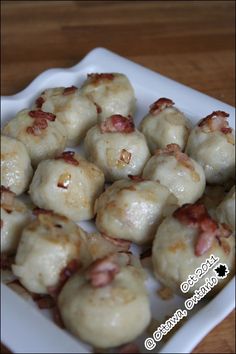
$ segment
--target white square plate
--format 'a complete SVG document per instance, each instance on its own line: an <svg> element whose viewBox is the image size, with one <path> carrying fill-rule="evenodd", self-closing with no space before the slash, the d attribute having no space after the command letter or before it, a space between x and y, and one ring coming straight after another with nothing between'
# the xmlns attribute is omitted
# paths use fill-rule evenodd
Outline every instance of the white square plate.
<svg viewBox="0 0 236 354"><path fill-rule="evenodd" d="M150 104L160 97L167 97L173 99L177 107L181 110L195 123L201 118L216 110L222 110L230 113L230 126L234 127L235 108L149 70L103 48L95 48L81 62L69 69L51 69L42 73L25 89L16 95L2 97L2 124L13 117L19 110L29 107L40 92L49 87L74 85L79 87L88 73L97 72L120 72L126 74L134 87L138 105L135 120L136 126L147 111ZM5 285L1 284L2 295L1 300L1 308L2 342L14 352L21 353L90 353L92 348L75 338L66 331L59 328L54 324L47 312L38 310L33 304L29 303L21 298ZM188 315L187 320L170 338L167 342L160 341L153 352L160 353L189 353L208 332L228 315L233 309L235 305L235 277L219 294L210 301L201 301ZM177 296L167 301L163 301L155 293L160 286L150 274L147 284L149 290L153 317L162 323L179 308L183 308L184 298ZM143 343L146 337L152 335L145 333L138 340L141 352L148 352L144 347ZM91 230L91 223L82 223L81 225L84 229Z"/></svg>

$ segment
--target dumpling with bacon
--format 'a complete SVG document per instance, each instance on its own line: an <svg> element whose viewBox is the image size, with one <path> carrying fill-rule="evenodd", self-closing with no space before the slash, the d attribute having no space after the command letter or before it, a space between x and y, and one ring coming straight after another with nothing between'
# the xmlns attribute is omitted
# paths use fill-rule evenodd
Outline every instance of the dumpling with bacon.
<svg viewBox="0 0 236 354"><path fill-rule="evenodd" d="M124 248L117 246L97 233L95 234L88 234L73 222L64 216L52 212L52 211L36 208L34 211L36 218L23 229L17 252L13 269L14 274L27 289L32 292L42 294L49 294L53 296L57 295L68 278L74 273L90 264L97 259L106 256L107 254L124 250Z"/></svg>
<svg viewBox="0 0 236 354"><path fill-rule="evenodd" d="M32 201L40 208L51 210L68 217L75 221L79 221L92 219L94 216L94 204L97 197L102 193L104 185L104 173L96 166L89 162L73 151L67 151L52 159L44 160L38 165L31 183L29 191Z"/></svg>
<svg viewBox="0 0 236 354"><path fill-rule="evenodd" d="M31 213L27 206L15 196L15 194L8 189L1 185L1 253L8 255L12 255L16 252L23 228L30 222L31 218Z"/></svg>
<svg viewBox="0 0 236 354"><path fill-rule="evenodd" d="M102 169L105 175L106 181L113 181L128 177L129 174L133 175L137 175L141 173L144 165L150 156L150 153L144 135L135 128L132 117L125 117L117 114L111 116L105 120L90 129L85 137L84 146L88 159Z"/></svg>
<svg viewBox="0 0 236 354"><path fill-rule="evenodd" d="M32 165L36 166L40 161L48 158L52 158L62 152L65 147L67 138L62 124L56 119L56 115L48 112L44 112L40 110L32 110L24 109L18 113L15 117L7 123L3 129L3 134L19 140L25 145L31 159Z"/></svg>
<svg viewBox="0 0 236 354"><path fill-rule="evenodd" d="M31 165L31 161L29 155L25 146L22 142L13 138L5 136L1 136L1 182L4 186L12 191L17 195L19 195L26 191L29 185L33 172Z"/></svg>
<svg viewBox="0 0 236 354"><path fill-rule="evenodd" d="M117 114L126 116L134 114L136 101L133 88L129 80L126 75L119 73L90 73L87 77L81 88L82 93L97 105L98 113L99 120L103 120L112 115Z"/></svg>
<svg viewBox="0 0 236 354"><path fill-rule="evenodd" d="M158 182L165 186L177 197L179 205L196 202L203 194L205 189L206 183L205 175L202 166L192 159L186 154L181 151L180 147L176 144L169 144L165 149L157 149L155 153L146 164L143 171L143 178L160 181Z"/></svg>
<svg viewBox="0 0 236 354"><path fill-rule="evenodd" d="M74 335L96 347L103 348L115 347L132 341L144 331L150 322L151 316L149 301L147 292L144 284L145 278L142 268L134 256L126 253L121 253L117 254L111 254L94 262L83 272L73 275L66 283L58 297L58 307L65 327Z"/></svg>
<svg viewBox="0 0 236 354"><path fill-rule="evenodd" d="M221 111L215 111L201 120L194 128L191 132L187 143L186 152L203 167L206 177L207 184L222 184L234 178L235 174L235 146L234 132L227 121L228 113Z"/></svg>
<svg viewBox="0 0 236 354"><path fill-rule="evenodd" d="M77 271L80 266L81 252L83 250L86 237L84 231L71 221L62 215L54 214L50 211L42 210L35 210L36 218L24 228L22 234L17 251L15 262L12 267L13 273L25 288L34 293L45 294L55 292L62 284L67 273Z"/></svg>
<svg viewBox="0 0 236 354"><path fill-rule="evenodd" d="M81 94L80 90L74 86L69 87L62 87L50 88L42 92L42 93L36 100L35 105L35 109L40 109L46 112L50 112L56 115L58 121L60 121L64 128L67 136L67 146L74 146L80 143L82 139L85 135L88 129L95 125L97 121L97 108L94 103L85 96Z"/></svg>
<svg viewBox="0 0 236 354"><path fill-rule="evenodd" d="M181 292L180 287L182 283L187 281L189 275L195 274L199 279L192 287L184 286L183 289L187 295L191 294L205 284L206 278L216 277L216 274L212 267L208 272L200 277L201 271L195 272L197 268L201 267L201 264L213 255L214 259L218 257L220 263L225 263L229 270L229 273L225 279L219 280L218 284L210 291L209 296L211 296L222 288L228 280L234 276L235 250L235 238L232 233L230 226L218 222L209 215L204 205L196 203L197 204L187 204L174 211L173 215L165 219L158 228L154 241L152 249L152 258L155 276L166 286L177 292ZM207 269L203 267L203 272Z"/></svg>
<svg viewBox="0 0 236 354"><path fill-rule="evenodd" d="M141 245L151 241L154 237L157 228L165 216L169 215L178 207L177 200L173 194L166 187L155 181L150 181L134 176L129 180L120 180L113 183L97 200L95 206L97 215L96 218L96 226L101 233L111 238L133 242Z"/></svg>
<svg viewBox="0 0 236 354"><path fill-rule="evenodd" d="M165 148L166 145L173 143L178 144L183 151L187 141L191 127L190 122L184 114L174 106L174 102L170 99L166 98L160 98L151 105L149 112L143 119L140 125L140 129L146 137L150 151L151 151L153 154L156 148Z"/></svg>

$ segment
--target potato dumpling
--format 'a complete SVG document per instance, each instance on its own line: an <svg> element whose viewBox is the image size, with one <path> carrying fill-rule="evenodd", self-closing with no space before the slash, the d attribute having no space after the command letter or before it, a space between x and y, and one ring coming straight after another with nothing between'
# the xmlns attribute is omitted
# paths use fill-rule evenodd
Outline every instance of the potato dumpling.
<svg viewBox="0 0 236 354"><path fill-rule="evenodd" d="M101 168L105 175L106 181L113 181L128 177L129 174L136 175L141 174L143 168L150 155L146 140L143 134L136 130L133 123L132 118L119 115L113 115L100 124L93 127L89 130L85 138L84 145L86 154L89 160Z"/></svg>
<svg viewBox="0 0 236 354"><path fill-rule="evenodd" d="M24 144L18 140L5 136L1 136L1 184L7 188L8 188L17 195L19 195L26 191L30 182L33 172L29 155Z"/></svg>
<svg viewBox="0 0 236 354"><path fill-rule="evenodd" d="M223 222L231 226L231 227L235 232L235 186L233 186L229 192L218 206L216 210L216 218L221 222Z"/></svg>
<svg viewBox="0 0 236 354"><path fill-rule="evenodd" d="M104 234L114 238L128 240L140 244L144 244L153 239L157 228L164 216L173 211L177 206L177 201L173 194L166 187L155 181L148 181L136 179L134 180L122 180L114 182L96 201L96 210L97 214L96 221L96 225L99 231Z"/></svg>
<svg viewBox="0 0 236 354"><path fill-rule="evenodd" d="M52 158L64 150L66 143L66 135L62 124L57 120L55 115L51 113L40 111L42 110L30 110L26 109L21 111L11 120L7 123L3 129L3 134L20 140L25 145L31 159L32 165L36 166L40 161L48 158Z"/></svg>
<svg viewBox="0 0 236 354"><path fill-rule="evenodd" d="M228 114L222 111L215 111L199 122L190 133L186 149L186 153L196 161L203 167L206 177L207 184L223 184L229 180L234 179L235 171L235 146L234 133L233 129L229 127L227 120Z"/></svg>
<svg viewBox="0 0 236 354"><path fill-rule="evenodd" d="M52 212L43 210L37 210L37 215L36 219L26 226L23 230L17 251L15 263L12 267L14 275L18 277L21 283L30 291L43 294L50 293L51 289L59 285L62 272L68 267L70 271L72 266L77 270L81 265L80 263L83 258L82 252L85 248L86 236L85 232L74 223L62 215L54 214Z"/></svg>
<svg viewBox="0 0 236 354"><path fill-rule="evenodd" d="M116 347L133 340L143 332L150 322L151 316L148 296L144 284L143 270L134 263L132 259L135 257L122 253L118 254L112 254L96 261L83 273L77 274L70 278L63 288L58 298L58 305L62 319L67 329L74 335L96 347L105 348Z"/></svg>
<svg viewBox="0 0 236 354"><path fill-rule="evenodd" d="M172 100L165 98L160 98L151 105L149 112L143 119L140 125L140 129L145 136L150 150L153 154L156 148L165 148L166 145L173 143L178 144L182 151L185 147L191 127L190 121L186 118L184 114L177 109L178 108L173 107L174 103Z"/></svg>
<svg viewBox="0 0 236 354"><path fill-rule="evenodd" d="M213 295L216 292L234 275L235 240L230 229L227 225L218 223L211 218L203 204L188 204L176 210L172 216L168 217L162 222L157 231L154 241L152 251L152 258L155 276L166 286L172 288L175 292L180 292L180 285L187 280L189 275L194 274L196 269L212 255L219 258L221 263L225 263L228 267L230 272L226 279L220 280L216 287L210 291L209 296ZM192 294L195 290L204 285L206 279L216 275L213 269L211 269L188 290L187 295Z"/></svg>
<svg viewBox="0 0 236 354"><path fill-rule="evenodd" d="M170 144L164 149L158 149L146 164L143 171L143 177L152 180L158 180L161 184L165 186L175 195L178 200L179 205L187 203L193 203L201 197L204 191L206 184L205 175L202 167L197 162L190 158L185 154L181 152L180 147L176 144Z"/></svg>
<svg viewBox="0 0 236 354"><path fill-rule="evenodd" d="M29 210L23 202L16 198L14 193L2 186L1 187L1 253L4 253L8 255L11 255L15 253L20 239L22 230L29 222L31 218L31 214Z"/></svg>
<svg viewBox="0 0 236 354"><path fill-rule="evenodd" d="M74 85L70 87L63 87L51 88L44 91L37 99L35 104L37 109L41 109L42 111L54 113L56 116L58 121L62 123L67 136L67 146L74 146L80 143L82 139L85 135L88 129L97 123L97 109L94 103L92 102L79 91Z"/></svg>
<svg viewBox="0 0 236 354"><path fill-rule="evenodd" d="M135 111L135 104L136 102L134 94L134 90L130 82L127 77L123 74L117 73L93 73L88 75L87 80L83 84L81 88L82 93L97 105L99 116L99 120L103 120L112 115L116 114L120 114L125 116L129 115L133 115Z"/></svg>
<svg viewBox="0 0 236 354"><path fill-rule="evenodd" d="M98 167L84 159L76 153L71 151L67 151L53 159L45 160L39 164L33 178L29 191L31 198L36 205L41 208L52 210L68 217L75 221L79 221L92 219L94 216L94 203L97 197L102 193L104 185L104 177L103 173Z"/></svg>

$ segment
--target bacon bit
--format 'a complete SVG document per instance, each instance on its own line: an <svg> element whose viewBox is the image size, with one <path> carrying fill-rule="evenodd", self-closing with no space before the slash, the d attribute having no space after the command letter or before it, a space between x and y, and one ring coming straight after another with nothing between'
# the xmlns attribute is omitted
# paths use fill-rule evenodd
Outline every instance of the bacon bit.
<svg viewBox="0 0 236 354"><path fill-rule="evenodd" d="M195 246L195 255L200 256L207 252L212 246L215 238L220 242L220 238L230 237L231 231L227 225L223 224L219 224L211 218L207 211L206 207L202 204L185 204L173 213L173 217L177 218L182 224L187 225L193 228L195 228L199 231L197 242Z"/></svg>
<svg viewBox="0 0 236 354"><path fill-rule="evenodd" d="M97 112L99 115L102 111L102 107L101 109L100 105L98 105L98 104L94 102L94 104L96 107Z"/></svg>
<svg viewBox="0 0 236 354"><path fill-rule="evenodd" d="M53 298L57 298L62 288L71 276L77 272L80 268L81 266L78 260L76 259L72 259L67 265L66 267L62 269L60 273L59 280L58 284L55 286L51 286L47 288L48 292Z"/></svg>
<svg viewBox="0 0 236 354"><path fill-rule="evenodd" d="M36 207L35 209L34 207L32 214L33 212L33 215L37 216L43 214L49 215L53 215L53 211L52 210L48 210Z"/></svg>
<svg viewBox="0 0 236 354"><path fill-rule="evenodd" d="M58 181L57 185L59 188L68 189L70 183L71 177L72 176L68 173L63 173L65 174L61 174Z"/></svg>
<svg viewBox="0 0 236 354"><path fill-rule="evenodd" d="M120 160L126 163L126 164L130 164L129 163L131 159L132 154L126 150L124 149L122 149L121 152L120 156Z"/></svg>
<svg viewBox="0 0 236 354"><path fill-rule="evenodd" d="M140 259L142 259L147 258L152 256L152 248L151 247L145 250L145 251L140 254Z"/></svg>
<svg viewBox="0 0 236 354"><path fill-rule="evenodd" d="M138 346L134 343L130 343L125 345L121 347L120 346L118 353L123 354L138 353L136 354L140 353Z"/></svg>
<svg viewBox="0 0 236 354"><path fill-rule="evenodd" d="M233 133L232 132L232 128L227 128L223 127L222 129L221 127L221 132L225 134Z"/></svg>
<svg viewBox="0 0 236 354"><path fill-rule="evenodd" d="M34 120L33 126L27 127L26 131L29 135L30 134L37 136L41 135L42 131L48 127L48 124L46 118L40 117L39 117ZM31 111L34 112L38 112L36 111Z"/></svg>
<svg viewBox="0 0 236 354"><path fill-rule="evenodd" d="M99 83L102 80L108 80L112 81L114 78L115 77L114 74L110 73L92 73L87 75L87 76L90 80L90 83L95 84Z"/></svg>
<svg viewBox="0 0 236 354"><path fill-rule="evenodd" d="M11 267L14 262L14 258L15 257L11 256L5 254L1 254L1 266L0 266L2 270L11 270Z"/></svg>
<svg viewBox="0 0 236 354"><path fill-rule="evenodd" d="M56 115L52 113L48 112L45 112L39 109L40 110L33 110L28 113L29 116L36 119L41 119L39 118L45 119L51 121L55 121L56 117Z"/></svg>
<svg viewBox="0 0 236 354"><path fill-rule="evenodd" d="M57 160L59 159L63 159L66 163L71 164L76 166L79 165L79 161L74 158L75 152L73 151L68 151L64 152L60 155L54 158Z"/></svg>
<svg viewBox="0 0 236 354"><path fill-rule="evenodd" d="M63 92L63 95L69 95L75 92L78 88L74 86L69 86L71 87L66 87Z"/></svg>
<svg viewBox="0 0 236 354"><path fill-rule="evenodd" d="M65 327L65 326L62 319L58 306L56 305L53 309L53 319L56 325L57 325L61 328L64 329Z"/></svg>
<svg viewBox="0 0 236 354"><path fill-rule="evenodd" d="M223 111L213 111L212 113L201 120L198 125L200 127L207 128L207 132L221 131L223 134L227 134L232 133L232 128L229 127L229 124L227 120L227 117L229 117L229 114Z"/></svg>
<svg viewBox="0 0 236 354"><path fill-rule="evenodd" d="M42 106L45 101L43 97L41 96L37 98L35 102L36 103L36 107L38 108L42 108Z"/></svg>
<svg viewBox="0 0 236 354"><path fill-rule="evenodd" d="M171 99L165 98L160 98L151 105L150 105L149 109L150 108L149 112L152 114L157 114L159 113L168 107L170 107L174 105L175 104Z"/></svg>
<svg viewBox="0 0 236 354"><path fill-rule="evenodd" d="M86 274L87 278L91 283L92 286L96 288L106 286L111 283L117 273L119 273L120 269L120 268L117 261L117 254L112 254L100 259L99 259L93 262L88 268Z"/></svg>
<svg viewBox="0 0 236 354"><path fill-rule="evenodd" d="M137 175L133 175L129 174L128 176L132 181L137 182L141 182L146 180L142 177Z"/></svg>
<svg viewBox="0 0 236 354"><path fill-rule="evenodd" d="M166 154L171 155L171 154L175 155L177 153L181 151L180 146L178 144L172 143L173 144L168 144L165 148L161 149L157 149L155 152L155 155L160 156L158 155Z"/></svg>
<svg viewBox="0 0 236 354"><path fill-rule="evenodd" d="M32 294L32 297L33 299L36 303L40 309L49 309L54 308L56 304L55 303L55 299L53 299L50 295Z"/></svg>
<svg viewBox="0 0 236 354"><path fill-rule="evenodd" d="M113 115L108 118L100 124L100 129L102 133L110 132L113 133L119 132L128 134L134 132L135 128L133 120L131 116L125 117L119 114L115 114L117 115Z"/></svg>
<svg viewBox="0 0 236 354"><path fill-rule="evenodd" d="M126 251L126 250L128 251L131 245L131 242L127 240L115 238L109 236L104 233L102 233L102 236L107 240L115 245L115 246L120 247L124 250Z"/></svg>
<svg viewBox="0 0 236 354"><path fill-rule="evenodd" d="M159 156L160 155L165 155L174 156L178 162L187 168L194 172L195 172L194 166L188 155L182 152L180 146L177 144L172 143L167 145L166 148L162 149L158 149L155 151L155 155ZM194 179L198 181L200 177L199 176L196 172L195 174L193 174Z"/></svg>
<svg viewBox="0 0 236 354"><path fill-rule="evenodd" d="M80 267L80 264L77 259L72 259L62 271L61 270L60 277L60 282L64 284L73 274L77 272Z"/></svg>

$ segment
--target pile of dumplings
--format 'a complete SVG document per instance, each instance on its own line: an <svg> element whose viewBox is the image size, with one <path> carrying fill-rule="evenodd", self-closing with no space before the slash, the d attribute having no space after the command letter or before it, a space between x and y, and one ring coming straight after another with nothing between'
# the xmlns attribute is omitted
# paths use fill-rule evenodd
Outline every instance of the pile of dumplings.
<svg viewBox="0 0 236 354"><path fill-rule="evenodd" d="M125 75L118 73L91 73L81 86L48 88L37 97L32 107L23 109L3 127L1 141L1 257L13 259L10 266L14 277L26 290L35 295L53 297L63 324L71 333L95 347L104 348L116 348L132 342L147 328L151 319L149 295L145 285L147 274L138 254L134 255L130 249L133 242L142 253L143 249L151 248L152 269L156 279L176 293L180 292L180 284L213 253L229 268L230 276L220 281L216 290L220 290L234 273L235 223L235 190L234 183L235 163L234 132L227 122L228 114L222 111L209 112L194 127L183 112L179 110L171 99L162 97L150 104L149 110L139 126L135 127L136 100L133 87ZM86 232L76 223L89 220L94 221L97 231L93 233ZM75 148L83 143L84 155L79 154ZM31 204L22 200L23 195L29 195ZM186 295L193 294L194 287Z"/></svg>

